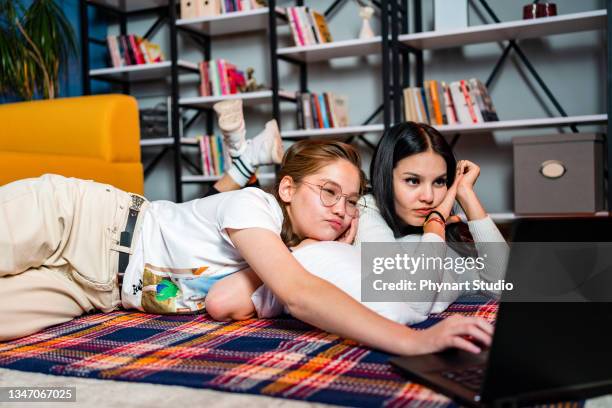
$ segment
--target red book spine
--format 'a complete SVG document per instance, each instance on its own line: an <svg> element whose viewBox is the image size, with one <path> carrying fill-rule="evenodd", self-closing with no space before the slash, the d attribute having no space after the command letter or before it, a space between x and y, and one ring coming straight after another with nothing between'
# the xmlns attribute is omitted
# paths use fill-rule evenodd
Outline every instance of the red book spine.
<svg viewBox="0 0 612 408"><path fill-rule="evenodd" d="M318 125L319 128L325 128L324 123L322 117L321 107L319 101L318 95L317 94L313 94L315 107L317 113Z"/></svg>
<svg viewBox="0 0 612 408"><path fill-rule="evenodd" d="M146 63L138 45L135 35L129 35L129 38L130 46L134 54L136 61L137 64L144 64Z"/></svg>
<svg viewBox="0 0 612 408"><path fill-rule="evenodd" d="M461 80L460 83L461 89L466 101L467 106L469 111L472 122L473 123L478 123L478 119L474 110L474 107L473 102L470 96L470 93L467 87L465 80Z"/></svg>

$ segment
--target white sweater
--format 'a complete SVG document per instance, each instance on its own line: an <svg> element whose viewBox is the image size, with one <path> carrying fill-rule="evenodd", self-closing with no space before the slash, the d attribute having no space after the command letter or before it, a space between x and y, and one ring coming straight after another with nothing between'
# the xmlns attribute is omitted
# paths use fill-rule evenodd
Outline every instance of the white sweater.
<svg viewBox="0 0 612 408"><path fill-rule="evenodd" d="M478 274L474 271L458 274L451 271L438 271L438 276L442 282L457 282L469 280L473 282L477 279L487 282L496 282L504 278L509 249L505 240L491 218L488 216L483 219L468 221L468 227L474 239L476 249L482 256L481 252L485 243L503 243L503 245L487 246L488 253L484 263L484 268ZM361 249L361 242L377 242L441 243L445 242L441 237L434 233L412 234L395 238L393 232L381 215L372 195L366 195L366 209L362 211L360 215L358 232L355 240L354 245ZM431 303L421 302L410 302L410 306L425 318L429 313L439 313L446 309L451 302L457 299L446 296L444 301L435 300ZM430 250L434 248L436 253L431 255L445 257L461 257L454 250L446 245L429 246ZM499 292L492 292L487 295L499 296Z"/></svg>

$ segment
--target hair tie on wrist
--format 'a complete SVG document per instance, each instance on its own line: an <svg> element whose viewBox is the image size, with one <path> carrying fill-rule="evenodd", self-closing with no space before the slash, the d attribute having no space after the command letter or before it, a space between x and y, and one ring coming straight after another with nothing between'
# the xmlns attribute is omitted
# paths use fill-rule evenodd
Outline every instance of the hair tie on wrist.
<svg viewBox="0 0 612 408"><path fill-rule="evenodd" d="M444 216L439 212L435 210L433 210L426 216L425 221L426 222L428 221L432 214L436 214L444 223L445 224L446 224L446 220Z"/></svg>
<svg viewBox="0 0 612 408"><path fill-rule="evenodd" d="M424 223L423 226L424 228L428 223L432 222L440 224L444 230L446 227L446 225L444 221L443 221L439 218L434 217L434 218L427 219Z"/></svg>

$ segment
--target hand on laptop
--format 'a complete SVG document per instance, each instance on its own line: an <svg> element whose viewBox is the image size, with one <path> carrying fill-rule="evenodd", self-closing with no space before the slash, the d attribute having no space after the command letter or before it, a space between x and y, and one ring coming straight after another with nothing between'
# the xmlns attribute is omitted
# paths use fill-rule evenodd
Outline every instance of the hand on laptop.
<svg viewBox="0 0 612 408"><path fill-rule="evenodd" d="M420 346L417 354L425 354L438 352L450 348L458 348L473 353L480 353L483 347L490 347L493 331L493 327L489 322L482 318L478 317L468 317L455 315L447 318L433 326L425 330L415 333L419 338L419 342Z"/></svg>

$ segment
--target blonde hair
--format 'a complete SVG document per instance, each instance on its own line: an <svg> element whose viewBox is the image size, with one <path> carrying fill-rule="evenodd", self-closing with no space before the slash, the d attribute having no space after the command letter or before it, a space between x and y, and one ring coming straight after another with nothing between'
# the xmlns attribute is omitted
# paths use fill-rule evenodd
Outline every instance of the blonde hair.
<svg viewBox="0 0 612 408"><path fill-rule="evenodd" d="M295 233L286 208L287 204L280 198L279 191L280 182L286 176L290 176L295 183L299 183L307 176L317 172L322 168L338 160L345 160L354 165L359 172L360 181L359 194L361 195L365 192L366 184L366 178L364 173L361 169L361 159L357 150L349 144L337 141L309 139L296 142L285 152L280 169L277 173L273 194L277 200L282 210L284 218L281 234L282 241L288 246L295 246L304 239Z"/></svg>

